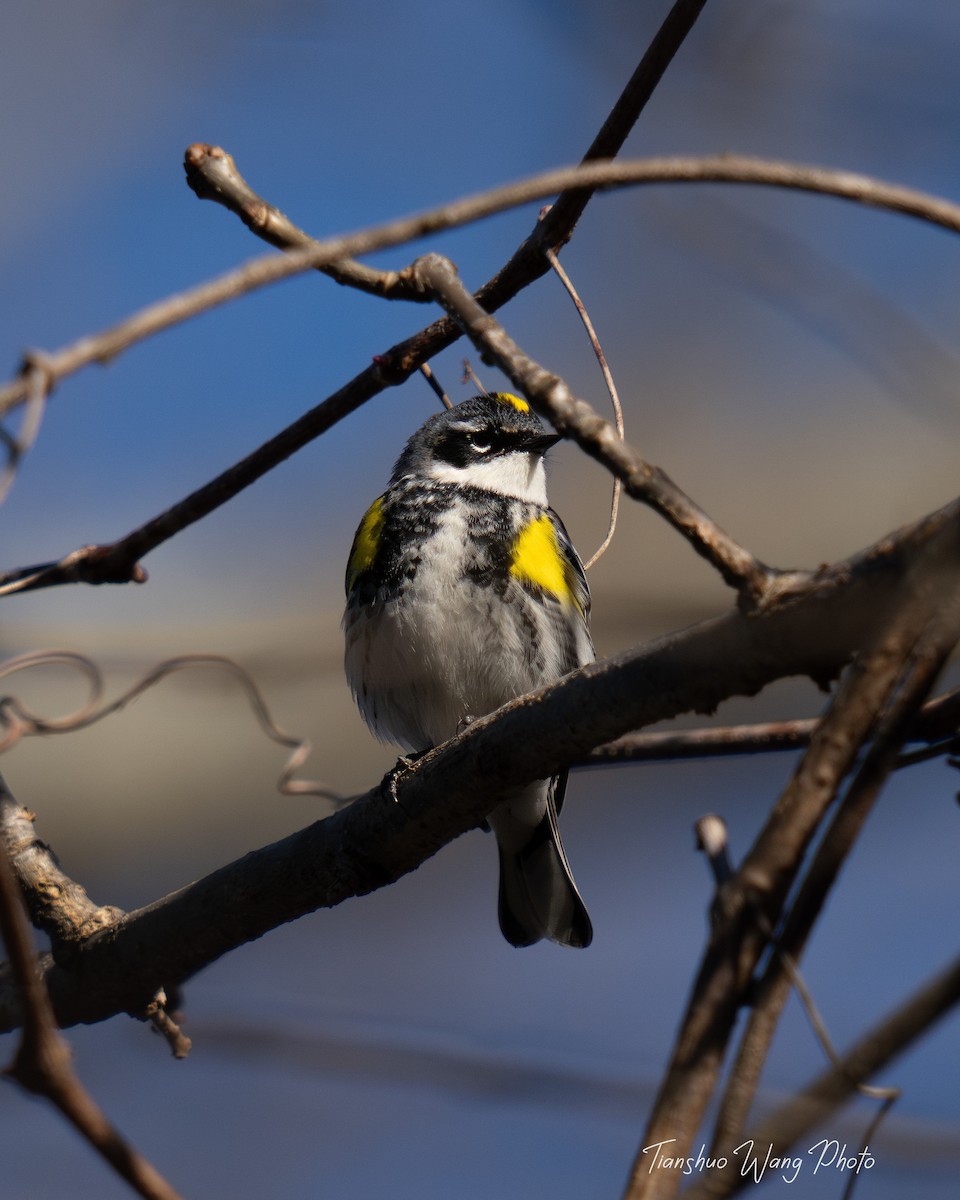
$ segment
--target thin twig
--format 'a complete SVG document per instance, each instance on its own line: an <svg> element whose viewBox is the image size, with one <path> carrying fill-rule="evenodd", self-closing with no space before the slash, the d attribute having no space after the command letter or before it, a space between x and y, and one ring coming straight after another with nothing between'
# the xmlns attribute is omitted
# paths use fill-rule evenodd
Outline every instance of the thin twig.
<svg viewBox="0 0 960 1200"><path fill-rule="evenodd" d="M34 443L40 427L53 381L42 355L33 355L26 358L22 367L22 374L27 384L26 408L17 435L13 435L4 427L0 425L0 437L7 452L7 463L0 477L0 505L4 501L15 479L21 460Z"/></svg>
<svg viewBox="0 0 960 1200"><path fill-rule="evenodd" d="M689 760L707 757L723 757L794 751L805 748L820 723L820 718L795 719L717 727L705 727L669 732L660 731L632 733L595 749L588 755L573 761L570 765L580 767L651 761ZM895 764L898 769L956 752L958 733L960 729L960 689L955 689L925 704L909 734L907 741L928 743L922 749L900 753Z"/></svg>
<svg viewBox="0 0 960 1200"><path fill-rule="evenodd" d="M461 379L461 383L465 384L469 382L476 388L479 394L486 395L486 389L473 367L469 358L463 358L463 369Z"/></svg>
<svg viewBox="0 0 960 1200"><path fill-rule="evenodd" d="M620 440L624 439L625 431L622 407L614 380L593 323L585 306L568 274L561 264L555 251L549 248L544 251L547 260L571 299L583 324L602 373L614 411L615 424ZM614 477L610 512L607 532L600 545L584 564L584 571L589 571L603 555L611 543L616 529L622 483L620 477ZM541 221L549 211L549 206L541 210Z"/></svg>
<svg viewBox="0 0 960 1200"><path fill-rule="evenodd" d="M419 370L428 384L440 400L442 405L449 410L453 405L442 386L436 378L429 364L425 363L420 366Z"/></svg>

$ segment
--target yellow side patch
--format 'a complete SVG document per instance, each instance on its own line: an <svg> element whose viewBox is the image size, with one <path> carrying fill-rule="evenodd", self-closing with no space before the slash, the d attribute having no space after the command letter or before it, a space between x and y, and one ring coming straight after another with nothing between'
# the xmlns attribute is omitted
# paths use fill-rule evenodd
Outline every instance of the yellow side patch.
<svg viewBox="0 0 960 1200"><path fill-rule="evenodd" d="M526 413L530 411L528 403L522 398L510 393L498 392L490 395L495 402L515 408L519 412Z"/></svg>
<svg viewBox="0 0 960 1200"><path fill-rule="evenodd" d="M511 575L522 583L534 586L564 602L576 602L569 580L569 567L560 549L555 531L548 515L543 514L527 525L520 533L514 545L510 570Z"/></svg>
<svg viewBox="0 0 960 1200"><path fill-rule="evenodd" d="M384 523L382 496L372 504L363 518L355 536L347 568L347 590L351 591L360 575L372 567L375 560Z"/></svg>

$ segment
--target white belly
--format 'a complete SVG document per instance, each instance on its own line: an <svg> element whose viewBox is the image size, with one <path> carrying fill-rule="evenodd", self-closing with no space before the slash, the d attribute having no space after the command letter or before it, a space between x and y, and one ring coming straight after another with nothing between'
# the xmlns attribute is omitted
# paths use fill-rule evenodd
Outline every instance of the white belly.
<svg viewBox="0 0 960 1200"><path fill-rule="evenodd" d="M532 615L520 586L510 581L517 603L512 605L491 586L481 586L464 577L471 563L463 517L452 511L445 514L433 538L425 545L421 567L396 598L375 603L346 617L346 673L365 720L379 736L417 751L454 737L465 718L485 715L513 698L559 677L577 663L563 662L553 650L555 638L540 636L541 656L530 654L530 620L546 636L551 616L538 601ZM583 662L593 658L586 635Z"/></svg>

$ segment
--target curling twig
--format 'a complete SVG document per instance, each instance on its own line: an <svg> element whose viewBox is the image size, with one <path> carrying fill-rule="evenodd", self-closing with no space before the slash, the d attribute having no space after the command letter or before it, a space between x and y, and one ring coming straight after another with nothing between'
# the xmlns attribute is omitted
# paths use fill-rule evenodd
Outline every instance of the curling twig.
<svg viewBox="0 0 960 1200"><path fill-rule="evenodd" d="M625 432L622 408L615 383L593 323L585 306L568 274L561 264L555 251L547 247L545 257L570 297L583 324L602 373L614 411L616 428L620 438L624 440ZM590 570L606 551L612 541L616 528L622 482L619 477L614 477L610 513L607 532L601 544L584 564L584 570ZM549 211L549 206L540 211L541 221Z"/></svg>
<svg viewBox="0 0 960 1200"><path fill-rule="evenodd" d="M312 752L309 740L289 734L277 725L255 680L245 669L231 659L217 655L185 655L163 661L111 701L101 705L104 677L94 661L73 651L49 650L28 653L0 663L0 678L44 665L64 665L80 672L88 682L88 698L81 707L64 717L48 717L37 713L15 696L0 697L0 730L6 730L0 738L0 753L8 751L23 737L75 732L97 723L126 706L167 676L182 670L200 667L225 670L240 684L261 728L269 739L292 751L278 779L277 788L281 794L318 796L335 803L344 799L323 784L292 779L294 774Z"/></svg>

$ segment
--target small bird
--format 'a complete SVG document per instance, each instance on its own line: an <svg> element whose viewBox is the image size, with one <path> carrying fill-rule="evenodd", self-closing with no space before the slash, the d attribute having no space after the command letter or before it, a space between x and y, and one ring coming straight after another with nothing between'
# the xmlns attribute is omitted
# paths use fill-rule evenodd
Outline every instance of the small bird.
<svg viewBox="0 0 960 1200"><path fill-rule="evenodd" d="M429 418L408 440L393 470L388 489L369 507L355 535L346 571L345 674L364 720L381 739L397 743L411 751L424 751L456 735L470 721L595 659L589 627L590 598L582 564L558 516L548 505L543 454L560 439L544 427L525 400L507 392L477 396ZM568 866L556 822L568 778L565 770L552 779L536 782L505 798L488 817L498 843L500 865L499 920L504 937L514 946L527 946L546 938L566 946L587 947L593 928Z"/></svg>

